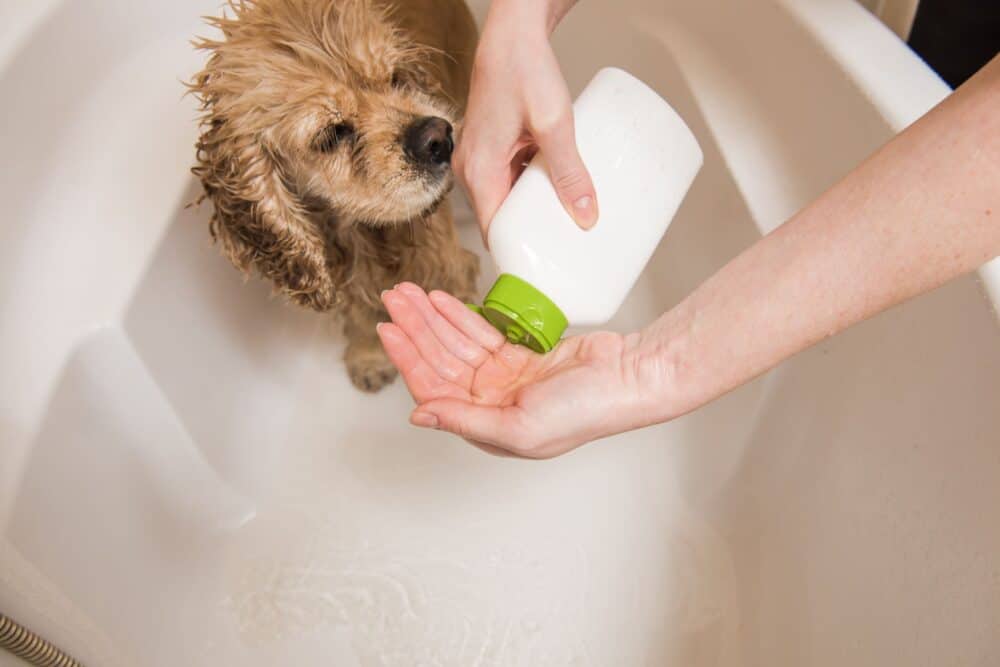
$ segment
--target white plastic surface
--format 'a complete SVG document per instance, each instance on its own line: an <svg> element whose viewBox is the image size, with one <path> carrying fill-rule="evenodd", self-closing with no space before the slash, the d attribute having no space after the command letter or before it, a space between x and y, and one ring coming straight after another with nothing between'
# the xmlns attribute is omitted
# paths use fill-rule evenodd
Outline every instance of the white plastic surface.
<svg viewBox="0 0 1000 667"><path fill-rule="evenodd" d="M413 402L399 384L374 398L353 391L340 361L341 343L323 319L273 300L259 280L245 283L208 241L207 208L186 208L199 192L190 175L197 112L179 84L201 63L188 44L216 0L0 0L5 42L0 50L0 202L0 609L64 645L93 667L593 666L995 665L999 663L1000 332L986 289L999 284L985 270L883 314L795 358L768 376L677 422L593 444L558 460L538 464L492 458L448 436L411 429L404 420ZM837 0L630 0L579 3L553 39L573 92L610 64L634 73L675 106L704 149L705 165L652 259L610 327L627 332L650 321L947 94L947 87L862 6ZM475 248L479 231L465 216L463 238Z"/></svg>
<svg viewBox="0 0 1000 667"><path fill-rule="evenodd" d="M579 152L593 179L600 210L599 224L587 232L579 228L564 209L552 185L543 156L539 154L526 169L490 224L489 246L499 272L513 274L539 289L559 307L572 325L596 325L606 323L619 308L666 231L701 166L704 157L695 137L670 105L638 79L619 69L602 68L574 103L575 128Z"/></svg>

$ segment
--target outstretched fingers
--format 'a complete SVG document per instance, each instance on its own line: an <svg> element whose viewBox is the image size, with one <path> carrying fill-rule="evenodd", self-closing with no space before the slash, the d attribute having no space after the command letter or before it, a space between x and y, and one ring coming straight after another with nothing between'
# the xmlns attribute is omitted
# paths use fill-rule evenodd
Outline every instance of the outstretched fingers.
<svg viewBox="0 0 1000 667"><path fill-rule="evenodd" d="M457 328L437 310L423 289L412 283L404 282L397 286L396 290L404 294L421 315L427 325L444 348L457 358L473 368L480 366L489 358L489 351Z"/></svg>
<svg viewBox="0 0 1000 667"><path fill-rule="evenodd" d="M399 370L412 396L418 404L439 398L451 398L469 401L469 392L453 382L447 381L428 364L404 330L394 323L381 323L376 330L389 358Z"/></svg>
<svg viewBox="0 0 1000 667"><path fill-rule="evenodd" d="M490 353L497 352L504 344L506 340L504 336L491 325L481 316L471 310L459 300L445 292L434 290L429 295L429 300L440 314L457 330L463 334Z"/></svg>
<svg viewBox="0 0 1000 667"><path fill-rule="evenodd" d="M499 332L482 316L472 311L460 301L447 293L439 291L432 291L429 296L430 301L439 312L457 329L486 349L489 353L506 371L520 373L529 362L538 358L537 354L525 347L508 343L504 335Z"/></svg>
<svg viewBox="0 0 1000 667"><path fill-rule="evenodd" d="M417 290L412 297L398 287L383 293L382 300L392 320L408 338L423 359L443 380L454 383L465 389L470 389L474 372L474 368L453 353L428 322L418 303L416 292L423 293L415 286L410 291Z"/></svg>

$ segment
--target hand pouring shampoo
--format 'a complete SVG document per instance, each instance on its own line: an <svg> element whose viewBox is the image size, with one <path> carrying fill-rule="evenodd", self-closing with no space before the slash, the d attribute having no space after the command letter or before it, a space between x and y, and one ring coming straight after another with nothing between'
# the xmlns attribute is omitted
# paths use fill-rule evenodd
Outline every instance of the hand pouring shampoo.
<svg viewBox="0 0 1000 667"><path fill-rule="evenodd" d="M486 297L480 312L511 341L542 353L553 349L568 325L597 325L607 322L619 308L651 256L702 165L703 155L695 138L678 114L648 86L620 69L601 69L573 105L578 148L596 189L600 218L591 231L581 230L563 208L550 181L543 156L539 154L526 169L492 220L487 240L501 275Z"/></svg>

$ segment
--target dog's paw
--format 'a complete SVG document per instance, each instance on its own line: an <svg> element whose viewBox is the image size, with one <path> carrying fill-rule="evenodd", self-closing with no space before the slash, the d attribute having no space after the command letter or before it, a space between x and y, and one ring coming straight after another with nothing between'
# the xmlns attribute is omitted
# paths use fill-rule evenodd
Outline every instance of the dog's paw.
<svg viewBox="0 0 1000 667"><path fill-rule="evenodd" d="M365 352L349 352L346 356L345 360L349 376L353 384L362 391L370 393L377 392L394 381L398 374L397 370L381 350Z"/></svg>

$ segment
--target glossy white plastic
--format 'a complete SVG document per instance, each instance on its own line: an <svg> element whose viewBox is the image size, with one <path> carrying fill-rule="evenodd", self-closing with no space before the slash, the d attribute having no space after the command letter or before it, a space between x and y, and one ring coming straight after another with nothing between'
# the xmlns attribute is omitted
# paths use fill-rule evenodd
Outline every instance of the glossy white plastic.
<svg viewBox="0 0 1000 667"><path fill-rule="evenodd" d="M666 231L703 162L703 154L692 132L672 107L644 83L620 68L602 68L575 102L574 111L578 148L594 182L601 214L597 225L587 232L577 226L562 205L549 178L544 156L539 154L527 168L491 222L489 234L490 249L499 271L515 275L544 293L563 311L571 325L595 325L607 322L619 308Z"/></svg>

